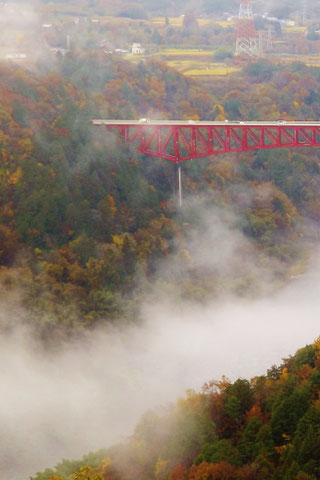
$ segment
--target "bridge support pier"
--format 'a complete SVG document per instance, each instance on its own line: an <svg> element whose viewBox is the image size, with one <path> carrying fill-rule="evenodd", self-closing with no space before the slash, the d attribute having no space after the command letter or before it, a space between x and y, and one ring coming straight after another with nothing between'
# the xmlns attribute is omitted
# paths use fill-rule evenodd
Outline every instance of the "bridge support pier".
<svg viewBox="0 0 320 480"><path fill-rule="evenodd" d="M182 176L181 167L180 163L176 162L175 164L174 162L174 194L176 202L178 208L182 208Z"/></svg>

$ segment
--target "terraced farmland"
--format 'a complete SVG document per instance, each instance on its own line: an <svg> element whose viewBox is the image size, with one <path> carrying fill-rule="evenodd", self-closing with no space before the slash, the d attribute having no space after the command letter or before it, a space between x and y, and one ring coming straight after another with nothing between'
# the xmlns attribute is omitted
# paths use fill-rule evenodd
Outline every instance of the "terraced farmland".
<svg viewBox="0 0 320 480"><path fill-rule="evenodd" d="M169 66L176 69L181 73L187 76L225 76L239 69L233 65L222 62L216 62L213 60L214 50L186 49L187 50L177 49L163 49L155 55Z"/></svg>

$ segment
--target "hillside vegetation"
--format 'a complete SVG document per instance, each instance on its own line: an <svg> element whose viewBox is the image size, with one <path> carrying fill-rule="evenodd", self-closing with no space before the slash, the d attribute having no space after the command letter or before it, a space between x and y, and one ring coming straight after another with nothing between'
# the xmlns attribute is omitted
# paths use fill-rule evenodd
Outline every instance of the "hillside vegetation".
<svg viewBox="0 0 320 480"><path fill-rule="evenodd" d="M39 64L40 73L33 73L13 65L1 65L0 136L1 157L0 174L0 238L1 286L3 293L19 287L23 305L30 314L30 321L38 331L49 335L72 328L84 328L98 323L137 318L139 301L165 283L167 292L174 283L176 295L204 301L215 296L217 289L247 295L257 292L257 282L238 271L236 281L233 272L220 283L220 272L213 267L200 277L188 246L189 230L196 225L197 211L221 210L236 213L233 227L245 235L255 247L256 262L264 266L278 262L278 281L293 273L307 256L320 215L318 150L314 149L261 151L208 158L183 164L183 192L196 203L178 214L172 199L172 166L169 162L140 156L133 148L122 144L116 137L92 126L91 118L189 118L213 120L217 118L242 119L319 119L320 69L297 64L286 66L260 61L251 64L222 84L218 80L207 87L190 80L156 60L134 64L101 54L69 54L58 60L54 69ZM183 259L183 271L160 272L158 265L175 253Z"/></svg>
<svg viewBox="0 0 320 480"><path fill-rule="evenodd" d="M241 378L232 383L225 378L205 384L201 392L190 391L175 404L158 411L149 411L142 417L133 434L125 444L85 456L81 461L63 461L54 468L38 474L31 480L131 480L137 479L148 480L317 480L320 475L319 457L320 453L320 340L299 350L295 356L285 359L281 365L270 368L265 376L255 377L249 381Z"/></svg>

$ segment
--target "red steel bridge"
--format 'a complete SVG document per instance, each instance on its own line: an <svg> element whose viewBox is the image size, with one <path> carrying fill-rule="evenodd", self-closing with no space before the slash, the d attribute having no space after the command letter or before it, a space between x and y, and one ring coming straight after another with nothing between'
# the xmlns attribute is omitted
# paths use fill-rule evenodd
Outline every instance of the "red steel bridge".
<svg viewBox="0 0 320 480"><path fill-rule="evenodd" d="M137 151L143 154L168 160L175 163L176 186L179 204L181 205L181 173L180 162L187 160L216 155L249 150L296 147L309 147L320 146L320 122L309 122L303 121L287 122L283 120L276 121L195 121L191 120L183 121L151 120L144 118L138 120L119 120L97 119L91 120L95 126L103 126L109 131L114 131L127 142L134 144Z"/></svg>
<svg viewBox="0 0 320 480"><path fill-rule="evenodd" d="M130 120L117 120L93 119L93 124L97 126L104 126L107 130L116 132L126 141L134 144L140 153L169 160L176 163L186 160L227 153L259 149L320 146L320 122L285 122L229 121L212 122L202 121L164 121L141 119L136 121Z"/></svg>

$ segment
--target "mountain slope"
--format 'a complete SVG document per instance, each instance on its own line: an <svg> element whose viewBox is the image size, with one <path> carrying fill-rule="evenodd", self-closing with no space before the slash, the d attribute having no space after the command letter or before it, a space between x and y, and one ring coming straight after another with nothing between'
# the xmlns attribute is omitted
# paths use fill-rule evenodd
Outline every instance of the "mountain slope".
<svg viewBox="0 0 320 480"><path fill-rule="evenodd" d="M201 392L190 391L174 405L164 407L158 411L149 411L142 417L133 434L126 443L84 458L79 463L64 461L53 469L38 474L31 480L129 480L137 478L159 480L203 480L207 479L218 480L315 480L319 478L320 428L320 343L318 339L314 344L301 348L294 356L284 360L281 365L270 368L266 375L247 380L239 379L232 383L225 378L205 384Z"/></svg>

